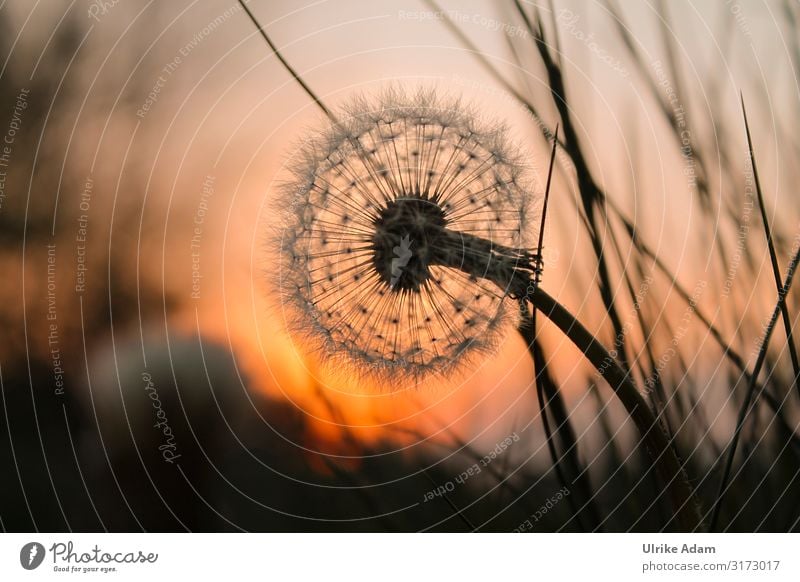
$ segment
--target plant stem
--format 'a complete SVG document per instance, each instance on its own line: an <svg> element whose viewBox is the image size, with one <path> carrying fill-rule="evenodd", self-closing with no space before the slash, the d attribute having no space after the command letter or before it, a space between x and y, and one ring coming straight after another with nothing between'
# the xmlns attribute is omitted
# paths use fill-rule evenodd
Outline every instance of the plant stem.
<svg viewBox="0 0 800 582"><path fill-rule="evenodd" d="M337 120L334 114L324 104L305 82L302 78L287 61L269 37L264 29L249 8L244 0L238 0L240 5L244 10L272 51L287 71L291 74L294 79L329 119L335 123Z"/></svg>
<svg viewBox="0 0 800 582"><path fill-rule="evenodd" d="M788 348L794 372L793 384L796 390L800 390L800 362L794 342L792 330L792 322L785 299L781 292L782 288L782 278L765 203L760 181L748 122L743 99L741 95L741 104L747 140L749 156L762 220L776 287L779 294L779 305L786 335Z"/></svg>
<svg viewBox="0 0 800 582"><path fill-rule="evenodd" d="M629 377L601 344L565 307L537 286L528 297L533 306L554 323L586 357L611 386L631 417L642 436L642 440L652 459L657 473L664 484L678 522L684 531L696 531L702 529L702 521L699 510L699 504L670 441L644 399Z"/></svg>
<svg viewBox="0 0 800 582"><path fill-rule="evenodd" d="M569 495L569 502L573 516L582 531L599 531L601 522L592 493L587 471L581 467L578 452L578 443L569 420L569 416L553 379L550 375L541 345L537 338L536 311L530 312L523 298L521 307L524 311L518 330L526 344L534 364L537 398L548 447L556 474L562 486L571 489L578 488L582 497L587 501L580 507L577 495ZM556 446L556 440L560 441L564 453L559 456ZM554 418L555 430L551 429L548 414L552 414ZM568 466L573 480L568 479L565 470ZM585 523L586 518L591 523L588 527ZM581 516L583 509L588 510Z"/></svg>
<svg viewBox="0 0 800 582"><path fill-rule="evenodd" d="M475 277L489 279L514 298L524 298L560 328L581 351L611 386L633 420L652 459L657 473L664 484L680 527L686 531L694 531L702 528L702 521L697 500L668 437L627 373L602 345L568 310L540 288L533 277L536 271L534 255L517 251L510 253L506 247L495 245L483 238L442 229L443 251L432 259L438 264L461 270ZM457 243L462 248L456 252Z"/></svg>
<svg viewBox="0 0 800 582"><path fill-rule="evenodd" d="M769 342L781 312L781 307L790 289L797 268L800 263L800 246L795 251L789 265L788 271L779 291L778 298L762 340L761 345L752 373L745 398L740 409L733 437L727 451L727 455L723 472L713 510L711 521L711 531L716 530L725 494L729 487L728 483L744 423L754 404L754 400L758 395L756 391L757 379L766 360Z"/></svg>

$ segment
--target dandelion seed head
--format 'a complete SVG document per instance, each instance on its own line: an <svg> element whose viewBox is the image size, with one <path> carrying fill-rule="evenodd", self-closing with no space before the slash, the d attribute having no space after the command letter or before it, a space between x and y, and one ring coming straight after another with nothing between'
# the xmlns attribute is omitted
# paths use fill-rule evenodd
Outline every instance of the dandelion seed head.
<svg viewBox="0 0 800 582"><path fill-rule="evenodd" d="M497 267L493 249L529 249L537 228L530 218L533 188L528 187L524 170L501 125L481 122L477 113L456 99L439 97L433 90L410 94L390 89L374 100L359 96L341 110L340 120L306 140L292 160L291 175L278 197L283 229L278 233L281 262L280 291L285 304L291 308L294 329L304 334L330 358L346 360L362 373L419 378L428 374L452 372L477 354L491 352L517 320L518 310L507 289L483 275Z"/></svg>

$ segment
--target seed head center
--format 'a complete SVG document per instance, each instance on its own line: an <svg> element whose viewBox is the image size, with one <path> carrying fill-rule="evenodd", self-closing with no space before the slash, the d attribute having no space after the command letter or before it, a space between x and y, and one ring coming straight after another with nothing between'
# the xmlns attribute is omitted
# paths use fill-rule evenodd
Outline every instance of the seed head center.
<svg viewBox="0 0 800 582"><path fill-rule="evenodd" d="M381 279L395 291L418 291L430 276L430 266L434 261L437 245L442 243L447 221L441 207L431 200L421 197L408 197L393 200L387 203L374 222L374 233L372 241L374 266Z"/></svg>

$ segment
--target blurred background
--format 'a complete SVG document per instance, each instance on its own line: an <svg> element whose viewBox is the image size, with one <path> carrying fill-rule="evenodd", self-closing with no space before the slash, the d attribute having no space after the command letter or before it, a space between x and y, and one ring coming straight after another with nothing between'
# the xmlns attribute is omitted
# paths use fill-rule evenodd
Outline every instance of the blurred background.
<svg viewBox="0 0 800 582"><path fill-rule="evenodd" d="M522 339L511 335L494 356L453 378L436 378L418 386L373 386L330 370L286 333L283 309L267 291L279 270L265 243L270 229L280 228L268 205L304 132L325 119L234 0L0 1L0 405L0 527L7 531L420 531L653 531L676 528L639 436L609 387L561 333L544 323L539 333L547 362L549 408L537 396L532 362ZM488 119L503 120L543 184L554 125L562 128L545 240L543 287L578 316L629 371L672 437L709 522L721 481L726 489L716 529L728 531L797 531L800 514L800 398L787 333L800 309L797 292L785 294L789 319L779 320L768 343L762 339L778 297L739 100L746 104L766 217L782 275L799 245L800 5L794 0L748 2L634 1L302 2L251 0L248 5L284 58L329 108L394 83L464 96ZM730 474L722 479L737 420L746 411ZM765 363L752 377L761 349Z"/></svg>

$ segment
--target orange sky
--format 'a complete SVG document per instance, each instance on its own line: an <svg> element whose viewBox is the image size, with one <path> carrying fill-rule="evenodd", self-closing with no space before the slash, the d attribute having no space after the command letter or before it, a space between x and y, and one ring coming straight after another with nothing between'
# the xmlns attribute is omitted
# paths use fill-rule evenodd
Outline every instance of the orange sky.
<svg viewBox="0 0 800 582"><path fill-rule="evenodd" d="M536 414L534 395L528 388L532 368L521 340L512 336L495 357L446 386L441 381L411 391L353 389L351 379L321 376L313 359L297 351L264 296L264 279L276 273L264 248L264 230L271 221L264 210L297 139L322 116L265 46L242 12L229 13L213 32L197 40L202 29L236 4L228 0L160 6L149 13L120 2L87 37L87 62L79 74L90 85L81 115L85 121L93 110L107 111L107 117L84 123L74 148L93 163L98 191L125 171L141 176L146 215L156 225L142 234L143 270L158 277L164 267L165 284L185 302L173 325L231 344L259 389L284 396L317 421L315 427L335 445L341 421L366 438L397 437L400 425L440 439L442 425L490 444ZM389 82L440 87L478 104L487 117L506 121L539 173L546 167L548 147L525 112L517 107L438 20L419 12L423 5L411 4L407 10L379 2L280 2L259 3L256 11L279 48L326 103L333 106L359 91L371 92ZM574 27L560 31L572 103L599 182L630 212L648 242L681 277L686 288L717 274L703 272L708 253L694 196L681 172L681 161L650 98L637 81L609 69L578 37ZM544 285L592 327L602 326L597 299L590 265L566 174L557 172L546 241L549 257ZM755 139L768 137L790 101L779 98L794 87L778 67L763 67L765 79L752 80L752 51L742 42L733 49L722 97L712 104L699 97L692 101L699 111L725 117L737 114L738 88L756 100L771 86L774 111L756 112ZM506 36L488 23L510 21L508 15L483 1L452 4L466 32L508 79L527 88L538 102L547 102L541 71L532 65L521 70L510 62ZM717 13L700 7L677 23L688 80L699 85L717 68L713 60ZM563 337L551 333L547 343L559 381L571 389L584 388L586 366ZM622 58L625 52L598 7L580 13L579 31L591 34L608 54ZM780 142L763 139L761 171L777 202L791 194L779 186L793 170L779 166ZM629 12L639 39L654 59L659 58L659 39L652 31L653 14L640 5ZM785 59L783 46L761 14L749 19L751 33L760 40L759 54ZM200 299L192 299L192 239L201 203L205 204L199 238ZM795 224L797 204L775 219L780 227ZM144 115L136 116L161 78L160 88ZM320 388L342 414L338 422L320 395ZM213 175L214 194L203 199L202 183ZM751 284L756 297L771 284L768 278ZM667 312L679 318L684 306L670 301ZM706 295L700 304L712 310L719 301ZM766 311L759 299L753 309Z"/></svg>

